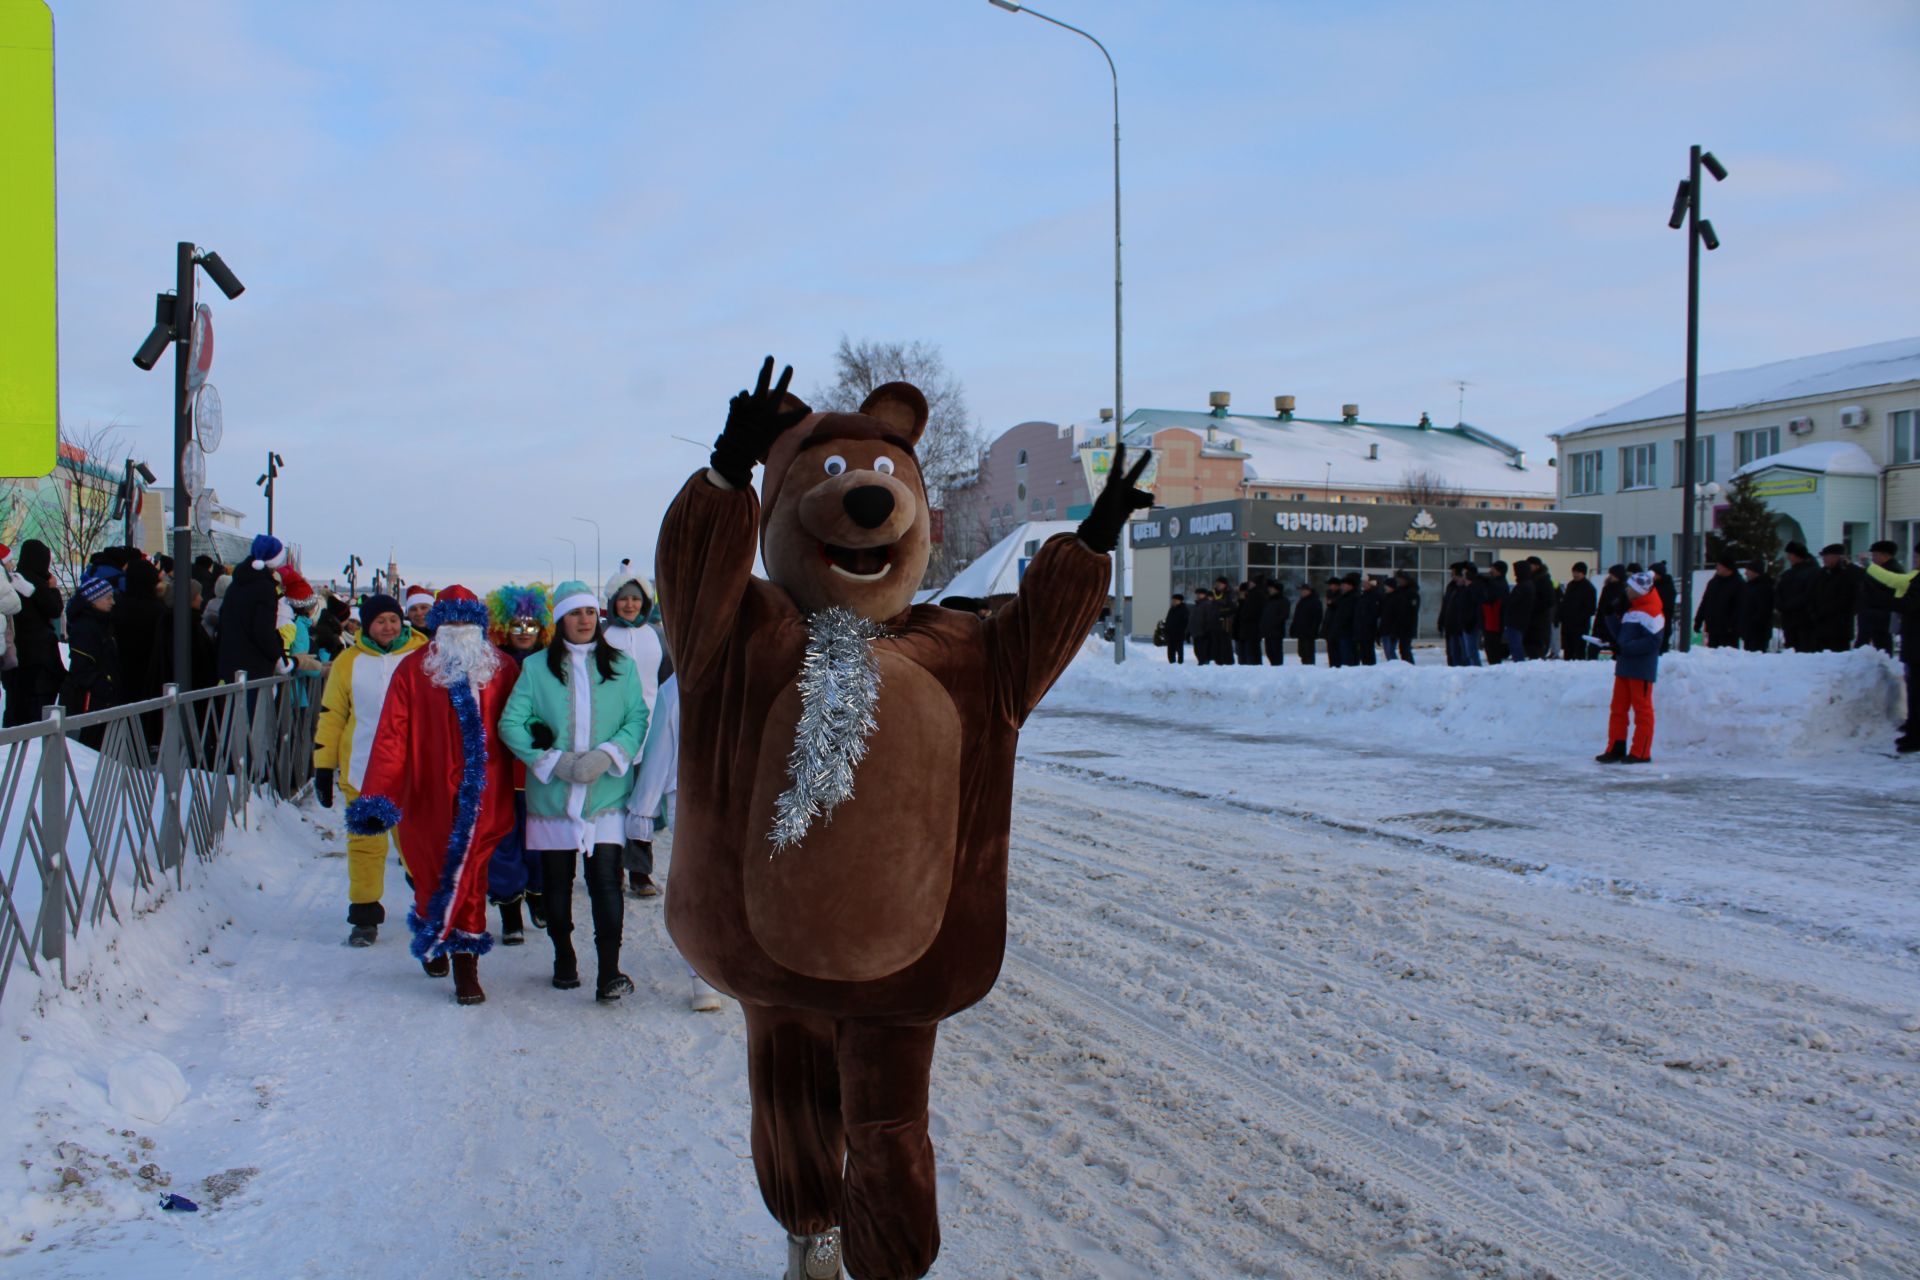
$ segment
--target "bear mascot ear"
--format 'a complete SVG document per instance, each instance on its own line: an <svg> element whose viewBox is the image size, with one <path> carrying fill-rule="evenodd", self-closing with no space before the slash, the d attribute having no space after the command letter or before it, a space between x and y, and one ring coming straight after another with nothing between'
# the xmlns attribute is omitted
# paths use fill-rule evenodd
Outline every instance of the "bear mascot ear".
<svg viewBox="0 0 1920 1280"><path fill-rule="evenodd" d="M909 383L896 381L886 383L874 389L862 403L858 412L884 423L904 438L909 446L916 446L924 431L929 415L928 404L923 393Z"/></svg>

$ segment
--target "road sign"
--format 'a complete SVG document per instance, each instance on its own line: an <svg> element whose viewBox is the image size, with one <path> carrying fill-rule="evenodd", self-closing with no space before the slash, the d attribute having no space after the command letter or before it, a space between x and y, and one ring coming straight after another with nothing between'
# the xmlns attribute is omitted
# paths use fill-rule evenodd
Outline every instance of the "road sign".
<svg viewBox="0 0 1920 1280"><path fill-rule="evenodd" d="M216 387L207 382L195 392L192 404L192 413L195 436L202 450L209 453L217 450L223 438L224 431L222 402Z"/></svg>
<svg viewBox="0 0 1920 1280"><path fill-rule="evenodd" d="M203 490L206 477L206 469L205 456L199 446L189 440L182 454L181 461L182 477L189 493L197 495Z"/></svg>
<svg viewBox="0 0 1920 1280"><path fill-rule="evenodd" d="M0 244L7 245L7 302L0 310L0 477L42 477L53 471L57 457L58 392L55 227L55 153L52 13L44 0L0 0L0 155Z"/></svg>
<svg viewBox="0 0 1920 1280"><path fill-rule="evenodd" d="M192 504L192 526L195 532L209 536L213 527L213 500L211 494L203 492L195 497Z"/></svg>
<svg viewBox="0 0 1920 1280"><path fill-rule="evenodd" d="M190 335L188 379L188 389L193 392L205 384L212 364L214 352L214 338L211 308L205 303L197 303Z"/></svg>

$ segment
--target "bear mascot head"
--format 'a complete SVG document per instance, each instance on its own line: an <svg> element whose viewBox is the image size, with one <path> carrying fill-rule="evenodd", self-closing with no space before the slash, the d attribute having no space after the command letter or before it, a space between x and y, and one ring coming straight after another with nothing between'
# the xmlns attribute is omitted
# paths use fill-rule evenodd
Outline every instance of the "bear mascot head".
<svg viewBox="0 0 1920 1280"><path fill-rule="evenodd" d="M786 590L803 614L841 605L877 623L893 618L909 608L926 572L931 546L931 513L915 449L929 421L925 395L907 382L890 382L875 389L854 413L813 413L789 395L783 407L806 416L775 439L763 461L761 551L769 579Z"/></svg>

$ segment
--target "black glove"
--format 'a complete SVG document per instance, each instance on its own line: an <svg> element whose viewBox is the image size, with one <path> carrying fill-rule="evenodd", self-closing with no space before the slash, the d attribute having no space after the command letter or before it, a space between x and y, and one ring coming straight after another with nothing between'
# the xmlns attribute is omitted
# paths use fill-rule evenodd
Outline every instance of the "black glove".
<svg viewBox="0 0 1920 1280"><path fill-rule="evenodd" d="M1095 500L1091 511L1078 527L1077 536L1091 549L1103 553L1112 552L1132 511L1152 507L1152 495L1137 488L1136 484L1151 459L1151 451L1146 451L1130 472L1124 470L1126 455L1124 443L1116 447L1105 485Z"/></svg>
<svg viewBox="0 0 1920 1280"><path fill-rule="evenodd" d="M791 366L784 367L776 387L772 384L774 358L766 357L754 392L742 391L731 400L727 421L710 457L711 468L736 488L746 488L751 482L753 466L764 461L775 439L810 414L808 406L786 393L793 374Z"/></svg>
<svg viewBox="0 0 1920 1280"><path fill-rule="evenodd" d="M313 776L316 796L322 808L332 809L334 799L334 770L326 768L315 769Z"/></svg>
<svg viewBox="0 0 1920 1280"><path fill-rule="evenodd" d="M553 747L555 740L554 732L550 727L541 722L536 721L529 726L529 734L533 748L539 751L545 752Z"/></svg>

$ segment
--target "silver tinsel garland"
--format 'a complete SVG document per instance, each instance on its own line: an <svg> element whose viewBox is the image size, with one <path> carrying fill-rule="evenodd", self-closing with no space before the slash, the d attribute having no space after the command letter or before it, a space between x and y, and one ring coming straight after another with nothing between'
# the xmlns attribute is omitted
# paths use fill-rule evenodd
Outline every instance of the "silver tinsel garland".
<svg viewBox="0 0 1920 1280"><path fill-rule="evenodd" d="M868 740L878 725L875 717L881 676L870 646L886 629L847 608L834 606L812 615L808 621L809 639L799 678L802 706L787 764L792 785L776 800L774 827L769 838L776 854L803 840L815 820L829 820L836 807L852 796L855 771L867 752Z"/></svg>

